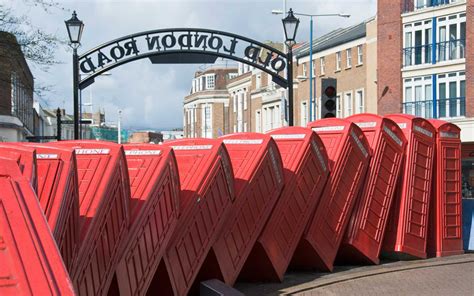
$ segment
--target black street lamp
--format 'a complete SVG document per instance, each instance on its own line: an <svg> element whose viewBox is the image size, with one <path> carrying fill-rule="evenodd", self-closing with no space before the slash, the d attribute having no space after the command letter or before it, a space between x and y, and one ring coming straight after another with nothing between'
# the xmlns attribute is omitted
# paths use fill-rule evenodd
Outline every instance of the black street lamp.
<svg viewBox="0 0 474 296"><path fill-rule="evenodd" d="M74 139L79 139L79 88L78 90L79 79L78 58L77 49L80 45L80 41L82 36L82 32L84 27L84 23L78 19L75 11L74 11L71 18L65 22L69 37L70 42L70 46L73 50L73 86L74 108Z"/></svg>
<svg viewBox="0 0 474 296"><path fill-rule="evenodd" d="M299 19L295 17L292 9L290 8L286 17L282 21L284 29L285 37L286 41L285 42L288 48L288 65L287 69L288 91L288 101L289 107L288 126L294 126L293 101L293 57L292 48L295 43L296 35L299 23Z"/></svg>

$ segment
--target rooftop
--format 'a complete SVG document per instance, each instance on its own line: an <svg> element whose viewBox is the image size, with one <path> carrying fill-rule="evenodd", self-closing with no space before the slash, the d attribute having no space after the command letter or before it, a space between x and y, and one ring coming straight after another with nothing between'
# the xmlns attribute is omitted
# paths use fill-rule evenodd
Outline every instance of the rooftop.
<svg viewBox="0 0 474 296"><path fill-rule="evenodd" d="M366 20L362 22L352 26L345 28L339 28L332 31L320 37L313 39L313 53L322 51L357 39L362 38L366 36L366 24L374 19L374 17ZM305 42L304 44L295 50L295 55L298 59L309 55L309 42Z"/></svg>

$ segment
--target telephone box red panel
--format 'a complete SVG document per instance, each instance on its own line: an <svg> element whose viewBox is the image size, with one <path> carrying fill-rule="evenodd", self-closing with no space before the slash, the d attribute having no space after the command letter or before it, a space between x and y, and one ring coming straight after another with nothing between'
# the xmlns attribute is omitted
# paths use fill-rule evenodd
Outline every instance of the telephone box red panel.
<svg viewBox="0 0 474 296"><path fill-rule="evenodd" d="M36 192L37 188L36 162L36 153L34 148L27 147L23 146L18 143L0 143L0 157L12 159L16 161L23 175L30 183Z"/></svg>
<svg viewBox="0 0 474 296"><path fill-rule="evenodd" d="M359 196L351 216L350 221L338 253L337 260L343 262L350 262L378 264L380 251L391 205L397 182L406 146L406 140L402 131L396 123L389 119L373 114L358 114L345 118L360 127L368 141L369 146L373 152L369 165L369 170L367 174Z"/></svg>
<svg viewBox="0 0 474 296"><path fill-rule="evenodd" d="M283 162L285 186L264 228L251 252L241 273L240 278L247 281L282 281L284 274L288 267L305 227L314 211L329 175L329 169L326 151L323 144L317 135L309 129L301 127L284 127L269 132L277 145Z"/></svg>
<svg viewBox="0 0 474 296"><path fill-rule="evenodd" d="M461 164L461 151L460 128L454 124L439 120L431 119L430 122L436 129L436 142L432 190L430 205L427 248L428 255L438 257L461 254L463 253L462 227L462 219L461 215L462 211Z"/></svg>
<svg viewBox="0 0 474 296"><path fill-rule="evenodd" d="M181 186L180 203L181 213L177 227L172 235L164 256L164 264L160 264L156 278L150 286L149 292L164 295L187 295L192 286L207 255L214 243L228 214L234 199L234 179L230 160L226 149L219 139L183 139L167 142L163 145L173 148L176 157Z"/></svg>
<svg viewBox="0 0 474 296"><path fill-rule="evenodd" d="M126 236L129 225L129 210L130 190L127 167L124 152L122 146L114 143L97 141L63 141L47 144L56 146L75 149L79 186L79 207L80 213L79 234L80 244L78 253L71 276L79 295L107 295L117 264L119 247Z"/></svg>
<svg viewBox="0 0 474 296"><path fill-rule="evenodd" d="M205 280L215 278L219 279L230 285L234 284L245 262L270 215L273 208L278 199L284 184L281 158L274 140L268 135L257 133L238 133L229 135L220 138L225 145L229 154L235 179L235 185L236 197L224 226L201 269L199 280ZM212 271L221 271L213 275ZM218 268L214 266L217 262Z"/></svg>
<svg viewBox="0 0 474 296"><path fill-rule="evenodd" d="M64 265L60 254L33 189L18 167L16 161L0 158L0 285L0 295L74 295L73 287L67 271Z"/></svg>
<svg viewBox="0 0 474 296"><path fill-rule="evenodd" d="M429 202L431 194L434 150L435 144L435 129L427 120L409 115L403 114L395 114L385 116L398 124L404 133L407 140L406 154L401 174L390 213L383 244L382 251L390 256L426 258L426 250L428 219Z"/></svg>
<svg viewBox="0 0 474 296"><path fill-rule="evenodd" d="M337 252L341 243L360 189L363 183L370 158L370 148L364 135L359 127L347 120L335 118L330 118L311 122L307 125L319 135L327 150L329 157L329 165L331 172L329 179L313 217L306 229L292 263L295 268L309 269L332 270Z"/></svg>
<svg viewBox="0 0 474 296"><path fill-rule="evenodd" d="M77 248L79 237L78 231L79 219L79 199L78 184L75 153L72 149L51 147L45 144L25 144L27 146L36 149L37 176L38 184L37 196L42 207L65 264L68 270L72 272L72 265L76 256Z"/></svg>
<svg viewBox="0 0 474 296"><path fill-rule="evenodd" d="M129 144L124 146L127 161L131 192L130 211L130 220L131 224L128 236L124 242L116 272L117 285L120 295L145 295L163 256L169 239L177 224L179 212L179 178L175 156L171 148L160 145L146 144Z"/></svg>

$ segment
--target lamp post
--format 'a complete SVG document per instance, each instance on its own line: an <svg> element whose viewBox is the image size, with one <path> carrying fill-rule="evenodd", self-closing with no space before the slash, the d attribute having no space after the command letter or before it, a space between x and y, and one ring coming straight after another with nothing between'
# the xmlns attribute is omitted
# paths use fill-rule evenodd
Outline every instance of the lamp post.
<svg viewBox="0 0 474 296"><path fill-rule="evenodd" d="M285 43L288 48L287 75L288 87L288 102L289 106L288 126L294 126L293 115L293 60L292 62L293 56L292 48L296 42L295 39L299 23L299 19L295 17L293 12L291 7L286 17L282 21L284 29L285 37Z"/></svg>
<svg viewBox="0 0 474 296"><path fill-rule="evenodd" d="M299 13L293 12L294 15L310 17L310 35L309 40L310 38L309 52L310 56L309 61L309 72L310 77L309 92L310 99L309 100L309 121L313 121L313 110L314 108L312 104L313 100L315 101L314 96L315 90L316 88L314 84L314 93L313 90L313 78L315 81L315 77L313 77L313 17L340 17L349 18L350 14L341 13L319 14L311 14ZM284 12L280 10L272 10L272 14L278 15Z"/></svg>
<svg viewBox="0 0 474 296"><path fill-rule="evenodd" d="M82 33L84 26L83 22L77 18L76 12L74 11L71 18L65 22L70 42L70 46L73 50L73 85L74 123L74 139L79 139L79 83L79 79L78 58L77 49L80 45L80 41L82 36Z"/></svg>

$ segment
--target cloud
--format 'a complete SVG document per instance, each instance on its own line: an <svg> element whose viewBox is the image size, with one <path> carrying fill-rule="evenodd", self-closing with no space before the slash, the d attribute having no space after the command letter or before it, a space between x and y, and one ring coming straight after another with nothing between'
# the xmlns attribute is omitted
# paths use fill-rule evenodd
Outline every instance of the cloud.
<svg viewBox="0 0 474 296"><path fill-rule="evenodd" d="M283 39L281 17L270 14L272 9L282 9L283 0L242 1L236 0L200 0L148 1L144 0L114 1L60 1L65 10L53 10L47 13L38 8L23 5L17 0L9 0L10 5L20 14L29 14L33 23L47 31L66 37L64 21L70 17L72 10L77 10L78 16L85 24L80 53L113 39L133 33L152 29L180 27L200 27L228 31L262 41L271 40L278 41ZM128 127L169 128L182 126L182 107L183 99L189 92L193 75L200 65L154 65L145 59L110 70L111 76L97 78L91 89L84 90L83 99L87 102L92 92L94 109L105 109L107 120L116 121L119 108L123 111L123 126ZM321 35L333 29L354 24L375 14L376 0L336 1L297 1L287 0L287 8L308 13L321 13L344 12L353 14L350 19L330 18L315 18L315 35ZM57 49L57 58L61 63L52 67L47 74L32 68L37 83L53 86L54 90L44 97L50 107L65 106L72 114L72 76L71 51L65 46ZM309 38L309 20L302 17L297 39L306 42Z"/></svg>

